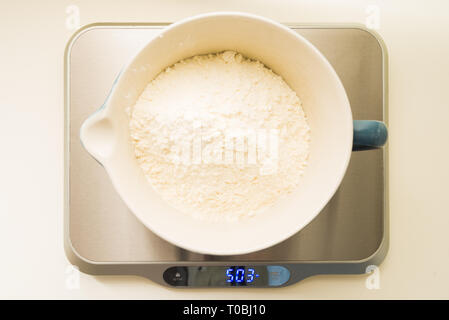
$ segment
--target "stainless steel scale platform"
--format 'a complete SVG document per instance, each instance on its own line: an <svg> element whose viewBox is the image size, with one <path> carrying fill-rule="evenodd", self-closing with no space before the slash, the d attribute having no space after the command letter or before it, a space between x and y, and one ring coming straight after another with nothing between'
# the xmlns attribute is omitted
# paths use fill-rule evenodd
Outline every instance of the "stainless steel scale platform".
<svg viewBox="0 0 449 320"><path fill-rule="evenodd" d="M364 274L368 265L380 265L388 250L388 164L387 149L354 152L343 183L333 198L315 220L300 232L276 246L250 254L234 256L216 256L197 254L174 246L156 236L140 223L127 208L113 188L105 171L82 147L79 137L80 126L87 117L102 105L120 70L139 48L160 32L168 24L94 24L84 28L71 38L66 48L65 65L65 248L68 259L83 272L95 275L140 275L163 285L179 287L278 287L290 285L310 276L318 274ZM302 26L288 25L313 43L327 58L340 76L350 101L354 119L371 119L387 121L387 55L385 46L378 36L360 26L352 25ZM248 278L250 273L259 277Z"/></svg>

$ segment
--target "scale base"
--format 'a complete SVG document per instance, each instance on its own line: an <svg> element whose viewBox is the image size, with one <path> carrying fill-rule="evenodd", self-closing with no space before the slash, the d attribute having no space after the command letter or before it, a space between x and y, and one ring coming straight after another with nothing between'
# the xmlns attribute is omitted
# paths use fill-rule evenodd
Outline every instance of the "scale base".
<svg viewBox="0 0 449 320"><path fill-rule="evenodd" d="M140 47L165 28L167 24L94 24L81 29L67 44L65 59L65 115L66 119L65 138L65 248L68 259L83 272L94 275L140 275L165 286L186 287L231 287L236 285L226 281L226 269L245 266L247 274L252 267L265 276L263 280L246 283L245 287L280 287L290 285L310 276L320 274L363 274L369 265L380 265L388 250L388 213L387 148L353 153L346 175L338 191L318 217L298 233L280 244L264 250L240 256L210 256L187 251L162 240L142 225L126 207L113 188L103 168L82 147L79 138L79 130L83 121L103 103L119 71ZM326 57L336 70L348 94L354 119L372 119L386 122L387 59L385 46L377 36L360 26L297 26L289 26L313 43ZM287 272L289 277L276 280L272 278ZM188 270L174 281L179 270Z"/></svg>

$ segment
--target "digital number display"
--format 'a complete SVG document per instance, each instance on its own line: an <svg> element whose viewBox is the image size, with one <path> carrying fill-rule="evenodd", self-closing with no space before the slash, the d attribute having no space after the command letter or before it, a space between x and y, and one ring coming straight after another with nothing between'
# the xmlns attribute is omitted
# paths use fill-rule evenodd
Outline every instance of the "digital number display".
<svg viewBox="0 0 449 320"><path fill-rule="evenodd" d="M248 267L250 268L240 267L230 267L226 269L226 282L232 284L249 284L254 282L260 276L256 271L254 268Z"/></svg>
<svg viewBox="0 0 449 320"><path fill-rule="evenodd" d="M239 266L231 266L172 266L166 269L163 274L163 278L168 285L178 287L182 286L197 287L275 287L284 285L290 280L290 271L287 266L273 265Z"/></svg>

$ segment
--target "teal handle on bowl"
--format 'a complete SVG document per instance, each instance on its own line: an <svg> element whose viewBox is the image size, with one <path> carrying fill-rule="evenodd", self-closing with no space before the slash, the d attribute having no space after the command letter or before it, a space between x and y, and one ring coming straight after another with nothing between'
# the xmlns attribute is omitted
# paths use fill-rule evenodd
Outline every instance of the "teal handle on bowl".
<svg viewBox="0 0 449 320"><path fill-rule="evenodd" d="M382 147L386 143L388 135L388 131L386 126L384 122L372 120L353 120L353 151L359 151L375 149Z"/></svg>

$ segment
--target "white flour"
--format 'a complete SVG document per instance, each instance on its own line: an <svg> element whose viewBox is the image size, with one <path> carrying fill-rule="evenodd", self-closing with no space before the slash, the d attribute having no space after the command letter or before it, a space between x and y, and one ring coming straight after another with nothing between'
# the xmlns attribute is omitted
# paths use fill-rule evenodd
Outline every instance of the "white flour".
<svg viewBox="0 0 449 320"><path fill-rule="evenodd" d="M298 96L281 78L258 61L250 60L230 50L222 53L197 56L179 62L165 70L150 82L130 112L130 134L135 147L135 155L148 180L156 191L174 207L202 219L234 221L247 216L253 216L274 203L279 198L293 191L300 182L300 178L306 167L309 152L310 130Z"/></svg>

